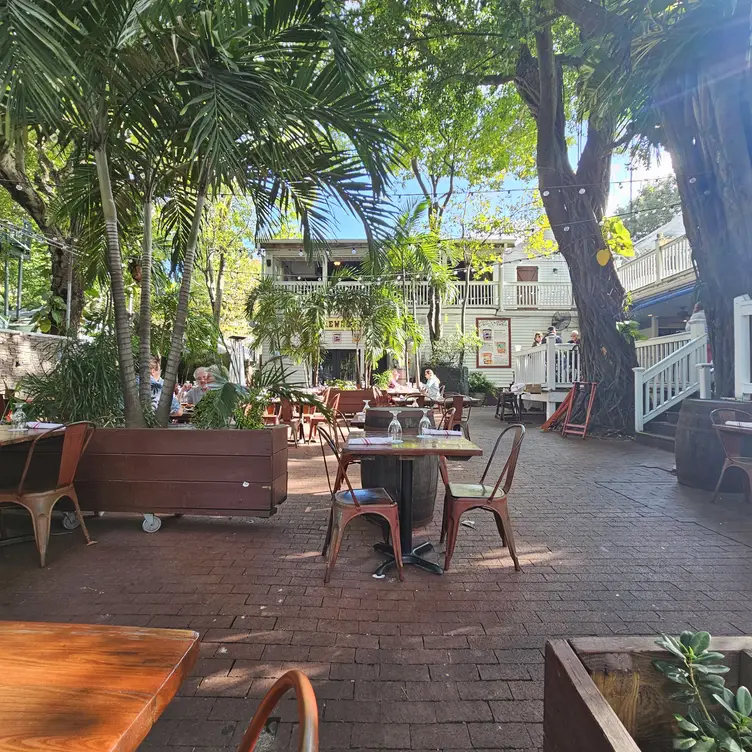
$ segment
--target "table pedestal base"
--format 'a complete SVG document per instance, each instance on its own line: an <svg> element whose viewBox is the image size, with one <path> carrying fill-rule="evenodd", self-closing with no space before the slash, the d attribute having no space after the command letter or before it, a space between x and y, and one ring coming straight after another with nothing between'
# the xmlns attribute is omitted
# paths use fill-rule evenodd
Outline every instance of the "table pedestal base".
<svg viewBox="0 0 752 752"><path fill-rule="evenodd" d="M422 558L421 553L433 550L433 544L428 541L417 546L410 551L402 556L403 565L413 565L432 573L440 575L443 574L443 568L439 565ZM392 546L384 543L379 543L374 545L374 549L388 557L387 561L380 565L374 573L374 577L383 577L387 571L396 566L396 561Z"/></svg>

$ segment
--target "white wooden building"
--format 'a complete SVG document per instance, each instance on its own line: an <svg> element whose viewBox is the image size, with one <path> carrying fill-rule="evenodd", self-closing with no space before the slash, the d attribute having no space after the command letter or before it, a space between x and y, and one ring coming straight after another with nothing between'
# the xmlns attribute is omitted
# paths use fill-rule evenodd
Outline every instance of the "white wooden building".
<svg viewBox="0 0 752 752"><path fill-rule="evenodd" d="M554 320L563 322L561 334L566 343L569 331L578 327L567 265L559 254L531 258L512 236L494 240L495 249L503 249L502 262L494 264L491 274L480 280L471 280L466 317L467 330L476 328L487 343L475 355L465 359L470 371L481 371L496 385L509 385L515 382L515 353L530 347L536 331L545 332ZM299 240L275 240L265 242L263 250L263 273L286 287L302 292L324 283L334 270L350 266L355 272L368 251L365 242L361 239L329 241L327 256L313 263L308 262ZM323 344L327 351L325 374L328 378L345 376L348 363L361 354L352 332L342 328L334 318L324 333ZM444 333L455 333L461 321L461 297L464 293L464 270L457 268L457 292L443 310ZM407 294L416 296L418 318L425 328L425 344L421 353L422 363L430 356L427 321L429 287L426 282L413 280ZM296 380L305 381L304 368L290 364L296 371ZM265 347L261 357L266 360L271 354Z"/></svg>

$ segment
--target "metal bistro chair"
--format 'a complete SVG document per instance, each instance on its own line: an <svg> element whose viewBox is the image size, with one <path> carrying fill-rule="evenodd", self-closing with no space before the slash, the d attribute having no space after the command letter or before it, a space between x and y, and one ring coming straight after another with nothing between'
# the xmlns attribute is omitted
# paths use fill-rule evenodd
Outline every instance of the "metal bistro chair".
<svg viewBox="0 0 752 752"><path fill-rule="evenodd" d="M327 406L331 411L333 415L332 419L321 413L315 413L309 417L309 443L312 441L317 432L319 426L323 423L329 423L333 420L336 421L336 416L339 411L339 405L341 392L329 392Z"/></svg>
<svg viewBox="0 0 752 752"><path fill-rule="evenodd" d="M400 581L404 580L400 540L398 505L384 488L353 489L347 474L347 463L343 459L339 450L326 429L320 427L319 434L327 478L331 494L332 505L322 556L328 556L324 582L328 583L337 558L342 541L345 528L350 521L361 515L377 515L385 519L389 527ZM337 461L338 470L334 486L332 486L328 465L325 445L327 445ZM345 482L347 490L339 492L337 483Z"/></svg>
<svg viewBox="0 0 752 752"><path fill-rule="evenodd" d="M464 395L453 395L451 406L454 412L454 416L450 427L456 430L462 430L465 438L470 439L469 425L469 421L472 405L465 406L465 399Z"/></svg>
<svg viewBox="0 0 752 752"><path fill-rule="evenodd" d="M446 541L444 570L448 570L455 547L461 516L467 511L477 508L489 510L494 514L503 545L508 547L516 572L521 570L516 552L513 530L507 504L507 497L513 480L520 449L525 433L525 427L520 424L514 424L504 429L497 439L479 484L450 483L445 458L440 459L440 472L446 489L442 524L441 541ZM509 430L513 432L512 449L494 486L486 485L485 480L503 437Z"/></svg>
<svg viewBox="0 0 752 752"><path fill-rule="evenodd" d="M291 437L296 448L298 447L299 439L299 434L301 429L302 421L301 417L296 414L295 410L295 406L290 400L282 399L281 402L279 417L279 424L288 426L290 428L288 442Z"/></svg>
<svg viewBox="0 0 752 752"><path fill-rule="evenodd" d="M727 421L751 424L749 441L752 442L752 414L731 407L715 409L710 413L710 417L724 451L725 457L723 466L711 501L716 502L725 475L728 469L737 468L746 474L745 500L752 498L752 456L746 456L742 455L744 436L738 433L724 430Z"/></svg>
<svg viewBox="0 0 752 752"><path fill-rule="evenodd" d="M46 555L50 533L50 520L52 511L56 503L63 497L70 498L74 506L76 515L88 545L95 543L91 539L83 517L73 483L79 461L95 430L94 424L87 422L76 422L61 428L54 428L39 435L31 443L17 489L0 489L0 504L11 503L19 505L26 509L31 515L36 543L40 557L40 567L46 567ZM39 442L55 436L63 436L63 441L57 480L53 481L54 485L28 477L29 469Z"/></svg>
<svg viewBox="0 0 752 752"><path fill-rule="evenodd" d="M512 421L522 422L522 402L520 396L507 387L502 387L497 390L497 404L495 413L495 417L505 422L507 418L508 411Z"/></svg>
<svg viewBox="0 0 752 752"><path fill-rule="evenodd" d="M318 735L318 709L314 690L307 676L298 670L291 670L281 676L264 696L245 733L237 752L253 752L269 717L277 704L290 689L294 690L297 702L299 730L298 752L319 752Z"/></svg>

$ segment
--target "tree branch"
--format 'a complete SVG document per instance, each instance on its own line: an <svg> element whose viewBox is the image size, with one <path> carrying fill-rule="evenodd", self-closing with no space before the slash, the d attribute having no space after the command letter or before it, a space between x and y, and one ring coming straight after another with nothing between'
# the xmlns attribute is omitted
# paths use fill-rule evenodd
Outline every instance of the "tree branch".
<svg viewBox="0 0 752 752"><path fill-rule="evenodd" d="M480 85L495 86L502 86L502 85L514 82L515 78L514 74L508 74L504 75L498 74L490 74L480 78Z"/></svg>
<svg viewBox="0 0 752 752"><path fill-rule="evenodd" d="M554 5L557 11L571 19L580 29L583 35L587 39L624 30L625 22L616 14L597 3L590 0L554 0Z"/></svg>
<svg viewBox="0 0 752 752"><path fill-rule="evenodd" d="M426 199L430 201L432 200L432 196L421 175L420 170L418 163L417 157L413 157L411 160L411 165L413 172L424 195Z"/></svg>

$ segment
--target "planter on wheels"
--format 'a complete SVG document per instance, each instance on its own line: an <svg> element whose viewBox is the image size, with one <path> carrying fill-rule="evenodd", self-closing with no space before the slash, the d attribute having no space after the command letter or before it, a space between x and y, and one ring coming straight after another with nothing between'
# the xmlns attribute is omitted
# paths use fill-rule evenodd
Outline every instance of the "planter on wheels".
<svg viewBox="0 0 752 752"><path fill-rule="evenodd" d="M287 497L287 425L260 430L201 430L170 428L144 429L112 428L98 429L81 460L75 480L75 486L83 510L97 512L131 512L145 515L144 529L151 532L159 528L159 520L154 514L270 517Z"/></svg>
<svg viewBox="0 0 752 752"><path fill-rule="evenodd" d="M438 458L434 456L415 457L413 468L413 527L423 527L433 520L438 479ZM400 491L400 460L395 457L374 457L361 463L361 483L364 488L385 488L394 499L398 499ZM365 429L386 432L392 419L389 408L377 408L366 411ZM417 435L419 422L423 416L422 409L400 409L398 417L403 429L403 434ZM428 417L433 420L433 412L429 410Z"/></svg>
<svg viewBox="0 0 752 752"><path fill-rule="evenodd" d="M652 666L655 658L666 659L668 654L656 645L654 637L626 637L622 638L584 638L549 641L546 647L544 705L544 752L664 752L672 749L674 713L682 712L683 707L668 698L678 688ZM710 648L726 654L723 663L731 668L724 678L729 689L752 685L752 637L722 637L712 639Z"/></svg>

